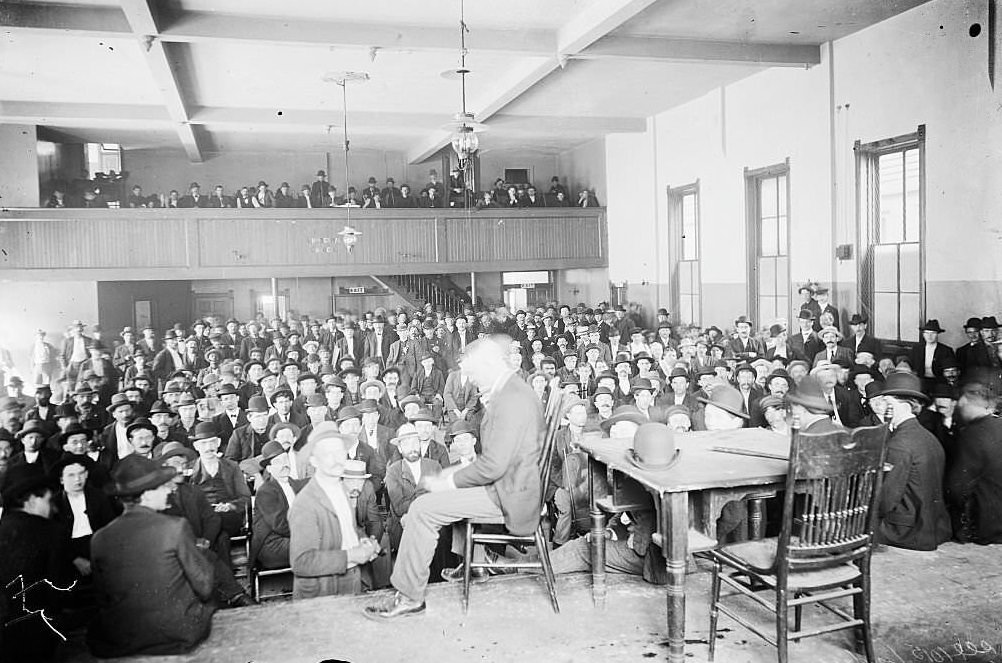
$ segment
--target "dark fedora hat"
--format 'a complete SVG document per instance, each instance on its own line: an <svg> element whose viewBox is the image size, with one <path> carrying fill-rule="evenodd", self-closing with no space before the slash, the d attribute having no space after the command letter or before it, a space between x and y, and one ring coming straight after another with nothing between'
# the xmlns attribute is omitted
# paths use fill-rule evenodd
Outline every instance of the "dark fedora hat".
<svg viewBox="0 0 1002 663"><path fill-rule="evenodd" d="M475 436L477 435L475 428L470 423L464 419L458 419L449 427L449 432L452 437L455 437L459 435L468 433Z"/></svg>
<svg viewBox="0 0 1002 663"><path fill-rule="evenodd" d="M262 470L266 469L272 460L284 453L288 452L280 443L273 441L269 441L263 446L261 454L257 458L259 466Z"/></svg>
<svg viewBox="0 0 1002 663"><path fill-rule="evenodd" d="M176 441L172 441L165 444L161 450L158 460L162 463L169 458L177 456L184 457L186 460L191 461L198 459L198 454L193 450Z"/></svg>
<svg viewBox="0 0 1002 663"><path fill-rule="evenodd" d="M156 426L148 419L144 417L139 417L132 421L126 429L126 436L130 438L134 431L141 429L146 429L152 432L155 437L158 431Z"/></svg>
<svg viewBox="0 0 1002 663"><path fill-rule="evenodd" d="M239 395L239 390L235 386L230 383L226 383L221 387L217 390L216 395L220 397L228 395Z"/></svg>
<svg viewBox="0 0 1002 663"><path fill-rule="evenodd" d="M36 490L47 487L51 489L52 485L47 474L43 470L40 463L22 463L10 467L0 481L0 498L5 506L11 505L21 497Z"/></svg>
<svg viewBox="0 0 1002 663"><path fill-rule="evenodd" d="M803 320L813 320L815 316L813 314L809 309L803 308L799 312L797 318Z"/></svg>
<svg viewBox="0 0 1002 663"><path fill-rule="evenodd" d="M204 421L196 424L192 438L192 440L196 442L215 438L219 440L220 434L217 425L211 421Z"/></svg>
<svg viewBox="0 0 1002 663"><path fill-rule="evenodd" d="M782 368L776 368L766 377L766 386L775 378L780 378L785 380L791 390L795 389L796 385L795 381L789 374L787 370Z"/></svg>
<svg viewBox="0 0 1002 663"><path fill-rule="evenodd" d="M733 415L747 419L749 418L749 414L742 412L743 399L739 391L735 388L726 384L711 386L709 397L699 397L698 400L706 404L715 406Z"/></svg>
<svg viewBox="0 0 1002 663"><path fill-rule="evenodd" d="M937 319L929 319L918 329L921 331L932 331L937 333L941 333L945 331L940 325Z"/></svg>
<svg viewBox="0 0 1002 663"><path fill-rule="evenodd" d="M153 404L150 409L148 414L152 415L155 414L169 414L173 415L174 413L169 406L167 406L165 402L161 400L156 400Z"/></svg>
<svg viewBox="0 0 1002 663"><path fill-rule="evenodd" d="M636 378L631 385L631 393L634 393L638 391L647 391L654 392L655 388L650 379L646 378Z"/></svg>
<svg viewBox="0 0 1002 663"><path fill-rule="evenodd" d="M663 471L669 469L677 463L680 457L680 450L676 448L674 436L674 432L667 425L657 422L651 422L640 425L633 439L633 448L626 450L626 459L637 468L648 471Z"/></svg>
<svg viewBox="0 0 1002 663"><path fill-rule="evenodd" d="M109 413L112 413L120 407L127 405L131 406L134 404L128 398L125 393L117 393L112 395L110 403L105 410Z"/></svg>
<svg viewBox="0 0 1002 663"><path fill-rule="evenodd" d="M124 457L112 472L113 485L110 491L113 495L122 496L134 496L139 495L148 490L154 489L171 480L176 474L174 468L161 466L156 462L135 454Z"/></svg>
<svg viewBox="0 0 1002 663"><path fill-rule="evenodd" d="M814 376L805 376L798 385L796 390L787 394L786 398L791 403L798 404L811 410L817 410L822 412L831 413L834 409L830 402L824 396L824 391L821 382Z"/></svg>
<svg viewBox="0 0 1002 663"><path fill-rule="evenodd" d="M338 410L335 422L339 424L350 419L360 419L362 415L356 407L351 405L343 406Z"/></svg>
<svg viewBox="0 0 1002 663"><path fill-rule="evenodd" d="M19 431L15 434L15 438L19 440L30 434L38 434L48 438L48 432L41 421L37 419L29 419Z"/></svg>
<svg viewBox="0 0 1002 663"><path fill-rule="evenodd" d="M254 396L249 399L247 409L247 413L267 413L270 411L267 399L263 396Z"/></svg>
<svg viewBox="0 0 1002 663"><path fill-rule="evenodd" d="M600 426L604 431L609 432L612 426L623 421L635 423L639 426L649 421L637 407L632 405L621 405L615 409L609 418L601 422Z"/></svg>
<svg viewBox="0 0 1002 663"><path fill-rule="evenodd" d="M996 328L1000 326L994 316L986 316L982 318L981 323L982 328Z"/></svg>
<svg viewBox="0 0 1002 663"><path fill-rule="evenodd" d="M77 422L75 422L68 425L67 427L60 436L60 445L65 444L68 439L75 435L84 434L89 442L92 438L93 440L94 431Z"/></svg>
<svg viewBox="0 0 1002 663"><path fill-rule="evenodd" d="M284 385L275 390L271 396L271 403L274 404L278 397L283 395L287 397L290 401L295 399L295 396L292 391L289 387Z"/></svg>
<svg viewBox="0 0 1002 663"><path fill-rule="evenodd" d="M849 321L850 325L864 324L868 324L868 318L864 315L858 313L854 313L851 317Z"/></svg>
<svg viewBox="0 0 1002 663"><path fill-rule="evenodd" d="M885 396L895 396L901 398L916 399L923 403L929 403L929 398L926 394L922 392L922 385L919 377L908 371L893 371L887 375L882 393Z"/></svg>

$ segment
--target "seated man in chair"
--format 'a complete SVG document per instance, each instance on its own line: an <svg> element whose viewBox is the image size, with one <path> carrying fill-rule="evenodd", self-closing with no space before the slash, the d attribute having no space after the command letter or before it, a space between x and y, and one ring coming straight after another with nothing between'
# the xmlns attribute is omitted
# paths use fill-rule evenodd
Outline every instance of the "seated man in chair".
<svg viewBox="0 0 1002 663"><path fill-rule="evenodd" d="M397 593L366 608L363 614L375 620L391 620L423 613L430 566L442 527L466 519L503 519L510 533L521 536L532 533L539 524L540 495L539 466L544 434L544 419L540 402L532 388L519 378L506 361L511 339L502 335L480 339L468 346L461 367L482 391L487 410L482 429L484 453L466 467L453 466L434 477L422 477L427 493L415 499L403 521L404 531L391 581Z"/></svg>

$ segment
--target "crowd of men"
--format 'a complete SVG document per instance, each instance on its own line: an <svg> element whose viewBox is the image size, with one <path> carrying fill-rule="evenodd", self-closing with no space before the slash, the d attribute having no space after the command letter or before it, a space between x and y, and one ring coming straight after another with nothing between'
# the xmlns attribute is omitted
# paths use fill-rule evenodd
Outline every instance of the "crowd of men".
<svg viewBox="0 0 1002 663"><path fill-rule="evenodd" d="M532 184L506 183L503 178L497 178L492 189L478 192L467 187L462 171L453 170L446 180L440 180L436 169L430 169L426 183L417 188L405 182L398 187L394 177L387 177L382 187L375 177L369 177L365 187L350 186L342 193L328 180L326 170L317 170L314 182L296 188L283 181L274 191L265 180L229 192L223 185L216 185L209 191L204 191L198 182L191 182L186 191L171 190L166 194L145 192L140 184L133 185L127 199L111 201L117 206L131 208L208 208L223 209L356 207L366 209L467 207L492 208L569 207L597 207L599 201L589 189L583 187L573 199L557 176L551 178L550 186L545 192ZM45 206L51 208L107 208L110 201L99 186L88 185L76 187L71 193L65 183L56 182Z"/></svg>
<svg viewBox="0 0 1002 663"><path fill-rule="evenodd" d="M113 340L75 320L57 348L39 331L32 355L33 397L14 376L0 402L0 551L0 587L19 576L32 582L44 579L71 591L40 588L27 605L5 593L0 601L3 641L15 660L45 660L57 642L38 619L19 619L32 604L56 616L84 603L92 615L87 642L97 656L185 652L208 634L214 608L253 603L234 576L230 539L251 532L251 567L292 570L294 599L395 587L393 598L366 611L375 620L423 613L427 581L462 579L462 546L446 526L466 514L504 515L510 529L530 530L539 504L527 509L507 492L511 482L535 475L543 404L554 390L564 391L547 500L552 509L555 571L586 569L590 559L574 511L582 492L578 445L586 435L635 438L637 449L671 443L674 434L757 426L788 435L794 425L810 431L887 424L889 469L880 500L878 538L885 545L930 551L945 541L1002 542L1002 420L997 417L1002 376L1002 329L993 316L973 317L962 325L969 342L955 350L939 342L940 322L929 319L917 332L921 340L909 350L888 355L862 315L852 315L844 335L824 287L805 286L794 330L777 323L764 330L743 315L725 328L674 327L664 308L650 321L625 307L549 305L526 311L381 310L316 319L198 320L166 330L124 328ZM663 583L663 564L651 563L654 526L648 514L636 513L610 547L608 563ZM747 508L732 502L716 524L719 541L748 537Z"/></svg>

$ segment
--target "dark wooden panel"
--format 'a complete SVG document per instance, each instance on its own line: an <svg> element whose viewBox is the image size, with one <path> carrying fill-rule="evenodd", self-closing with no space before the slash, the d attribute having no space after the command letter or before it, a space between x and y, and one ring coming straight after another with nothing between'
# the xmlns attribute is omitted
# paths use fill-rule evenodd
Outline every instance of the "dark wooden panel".
<svg viewBox="0 0 1002 663"><path fill-rule="evenodd" d="M361 235L350 254L339 234L345 227L345 219L272 219L252 218L230 219L222 218L198 219L199 267L350 264L363 265L382 263L435 262L435 219L358 219L351 217L350 223Z"/></svg>
<svg viewBox="0 0 1002 663"><path fill-rule="evenodd" d="M13 269L99 268L187 267L185 224L184 219L140 218L131 215L123 218L110 213L103 218L55 218L24 220L0 219L0 265Z"/></svg>
<svg viewBox="0 0 1002 663"><path fill-rule="evenodd" d="M0 269L6 279L70 280L80 278L123 280L232 278L242 274L280 276L428 273L477 269L488 271L539 268L601 267L607 265L604 209L566 209L512 210L383 210L379 211L315 210L82 210L0 209ZM347 222L362 234L349 254L340 235Z"/></svg>
<svg viewBox="0 0 1002 663"><path fill-rule="evenodd" d="M590 258L604 260L601 217L538 216L526 217L513 215L496 217L447 218L447 248L450 261L490 262L499 261L550 260L564 258Z"/></svg>

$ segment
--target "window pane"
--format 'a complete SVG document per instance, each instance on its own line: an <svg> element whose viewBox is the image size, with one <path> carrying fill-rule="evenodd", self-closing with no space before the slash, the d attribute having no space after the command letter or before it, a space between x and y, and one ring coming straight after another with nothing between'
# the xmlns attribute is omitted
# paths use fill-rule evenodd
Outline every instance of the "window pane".
<svg viewBox="0 0 1002 663"><path fill-rule="evenodd" d="M788 217L784 215L778 218L778 255L787 255L788 249Z"/></svg>
<svg viewBox="0 0 1002 663"><path fill-rule="evenodd" d="M760 320L756 324L765 324L775 318L775 298L766 296L759 298L759 314Z"/></svg>
<svg viewBox="0 0 1002 663"><path fill-rule="evenodd" d="M776 294L780 296L784 296L788 294L789 290L788 275L788 258L780 258L776 260ZM786 311L785 306L779 310Z"/></svg>
<svg viewBox="0 0 1002 663"><path fill-rule="evenodd" d="M785 296L777 297L776 318L775 322L780 322L785 326L789 327L788 310L789 312L789 297Z"/></svg>
<svg viewBox="0 0 1002 663"><path fill-rule="evenodd" d="M873 270L874 274L874 292L891 292L896 293L898 290L897 263L898 245L875 245L874 250Z"/></svg>
<svg viewBox="0 0 1002 663"><path fill-rule="evenodd" d="M900 288L901 292L920 293L920 259L919 244L904 244L900 245Z"/></svg>
<svg viewBox="0 0 1002 663"><path fill-rule="evenodd" d="M777 192L778 198L778 215L787 215L787 196L788 192L787 185L787 178L785 175L778 178Z"/></svg>
<svg viewBox="0 0 1002 663"><path fill-rule="evenodd" d="M880 194L879 199L879 221L880 243L889 243L903 241L903 160L902 153L898 152L880 156L878 161Z"/></svg>
<svg viewBox="0 0 1002 663"><path fill-rule="evenodd" d="M905 154L905 241L919 242L920 217L919 204L920 183L919 176L919 149L908 150Z"/></svg>
<svg viewBox="0 0 1002 663"><path fill-rule="evenodd" d="M772 177L760 180L759 185L759 214L760 218L777 216L777 178Z"/></svg>
<svg viewBox="0 0 1002 663"><path fill-rule="evenodd" d="M680 293L684 294L688 294L692 292L691 273L690 263L686 262L680 262L678 271L679 275L679 285Z"/></svg>
<svg viewBox="0 0 1002 663"><path fill-rule="evenodd" d="M922 324L920 308L920 298L919 294L902 293L900 300L900 308L901 314L900 325L901 333L900 340L910 340L918 338L918 328Z"/></svg>
<svg viewBox="0 0 1002 663"><path fill-rule="evenodd" d="M775 259L764 258L759 260L759 287L758 291L761 296L768 296L775 295L775 288L776 270Z"/></svg>
<svg viewBox="0 0 1002 663"><path fill-rule="evenodd" d="M777 234L777 222L776 217L764 217L760 219L761 233L761 237L760 256L775 256L777 252L778 239Z"/></svg>
<svg viewBox="0 0 1002 663"><path fill-rule="evenodd" d="M876 337L892 339L898 339L897 301L899 297L895 294L881 293L875 293L874 298L873 321L874 328L873 332Z"/></svg>

